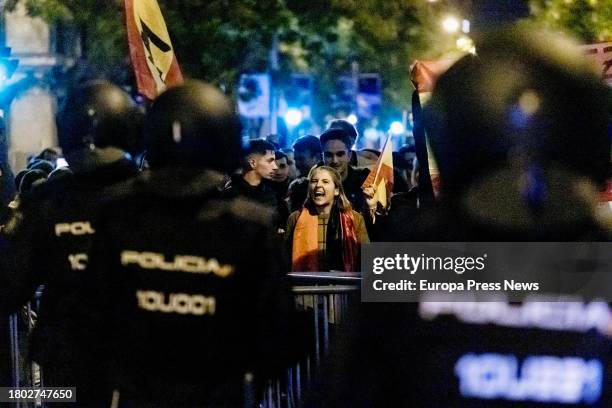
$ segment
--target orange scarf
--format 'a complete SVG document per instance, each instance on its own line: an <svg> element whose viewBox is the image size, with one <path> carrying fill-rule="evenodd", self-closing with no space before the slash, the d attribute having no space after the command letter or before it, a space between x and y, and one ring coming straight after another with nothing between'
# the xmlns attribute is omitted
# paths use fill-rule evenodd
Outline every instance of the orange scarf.
<svg viewBox="0 0 612 408"><path fill-rule="evenodd" d="M292 271L297 272L315 272L319 271L318 253L318 217L316 213L312 214L308 209L303 208L300 213L294 230L292 244ZM342 254L344 269L346 271L358 271L359 249L355 228L355 224L352 212L340 212L340 224L342 244Z"/></svg>

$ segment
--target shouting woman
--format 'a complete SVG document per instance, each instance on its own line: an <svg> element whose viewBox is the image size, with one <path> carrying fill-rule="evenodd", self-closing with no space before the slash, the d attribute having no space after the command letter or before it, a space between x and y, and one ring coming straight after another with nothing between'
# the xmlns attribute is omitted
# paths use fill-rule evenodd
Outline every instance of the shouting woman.
<svg viewBox="0 0 612 408"><path fill-rule="evenodd" d="M289 218L286 233L286 241L290 249L292 265L291 271L308 272L337 270L342 271L359 271L360 244L369 242L363 217L358 213L352 210L350 203L344 193L340 177L337 171L327 165L311 169L308 178L308 193L307 198L302 209L291 214Z"/></svg>

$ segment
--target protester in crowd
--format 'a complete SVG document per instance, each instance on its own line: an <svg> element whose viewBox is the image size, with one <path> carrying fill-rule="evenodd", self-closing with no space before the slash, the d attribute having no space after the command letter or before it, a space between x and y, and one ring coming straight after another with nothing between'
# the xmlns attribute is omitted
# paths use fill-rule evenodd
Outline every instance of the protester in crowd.
<svg viewBox="0 0 612 408"><path fill-rule="evenodd" d="M302 207L307 196L308 184L308 180L307 176L313 167L321 163L322 159L322 155L321 144L318 137L311 135L307 135L297 139L293 146L294 151L295 165L299 174L297 178L291 182L288 188L287 198L289 206L290 212L294 212Z"/></svg>
<svg viewBox="0 0 612 408"><path fill-rule="evenodd" d="M292 271L326 271L330 270L347 271L359 271L359 264L360 244L369 242L368 236L363 218L360 214L353 210L349 201L344 192L339 173L334 169L328 166L321 166L312 169L309 175L308 197L302 209L291 214L288 221L286 236L286 242L291 251Z"/></svg>
<svg viewBox="0 0 612 408"><path fill-rule="evenodd" d="M303 206L308 193L308 177L299 177L295 180L294 180L289 184L287 194L287 201L289 208L290 213L299 210Z"/></svg>
<svg viewBox="0 0 612 408"><path fill-rule="evenodd" d="M338 129L342 130L346 132L350 139L350 143L348 146L351 153L350 158L350 165L355 167L359 167L355 150L354 150L359 134L356 127L346 119L332 119L328 124L326 130L334 129Z"/></svg>
<svg viewBox="0 0 612 408"><path fill-rule="evenodd" d="M70 93L57 118L59 143L74 173L73 177L48 181L22 198L17 212L6 225L5 233L1 238L7 246L0 255L0 314L13 312L30 300L39 286L44 285L37 325L32 333L30 357L43 368L45 386L77 386L79 403L86 406L95 400L102 404L110 398L104 363L95 364L86 356L98 345L84 343L77 333L87 322L79 300L87 274L88 253L92 236L97 229L95 219L102 198L106 196L105 189L136 174L136 166L121 148L124 139L139 134L132 121L137 114L130 96L115 85L100 80L81 85ZM20 183L22 188L32 173L42 170L29 170Z"/></svg>
<svg viewBox="0 0 612 408"><path fill-rule="evenodd" d="M311 168L321 162L322 156L321 144L318 137L311 135L303 136L297 139L293 145L295 164L296 167L299 172L299 176L304 177L308 175Z"/></svg>
<svg viewBox="0 0 612 408"><path fill-rule="evenodd" d="M288 181L290 182L297 178L299 174L299 173L295 164L294 154L294 150L291 148L282 148L279 150L287 156L287 163L289 170L288 177Z"/></svg>
<svg viewBox="0 0 612 408"><path fill-rule="evenodd" d="M358 132L355 126L346 120L344 119L335 119L329 122L326 130L333 129L338 129L342 130L346 132L350 139L349 149L352 149L358 137Z"/></svg>
<svg viewBox="0 0 612 408"><path fill-rule="evenodd" d="M28 163L27 168L29 170L39 170L44 172L47 177L55 168L55 161L50 161L43 159L33 159Z"/></svg>
<svg viewBox="0 0 612 408"><path fill-rule="evenodd" d="M279 135L277 134L270 134L265 137L265 141L269 142L270 143L274 146L275 150L277 150L279 146Z"/></svg>
<svg viewBox="0 0 612 408"><path fill-rule="evenodd" d="M323 152L323 161L325 165L333 168L339 173L346 195L354 209L365 214L369 211L369 207L362 189L362 185L370 171L367 169L358 169L350 165L352 153L350 149L352 140L347 132L339 128L330 128L319 137Z"/></svg>
<svg viewBox="0 0 612 408"><path fill-rule="evenodd" d="M276 154L274 145L262 139L255 139L250 141L242 155L242 173L233 176L222 192L222 195L227 198L242 196L274 209L277 219L277 226L281 231L284 227L289 213L285 202L278 197L272 186L271 181L278 169L276 162Z"/></svg>
<svg viewBox="0 0 612 408"><path fill-rule="evenodd" d="M275 147L270 143L262 139L254 139L249 141L248 145L242 154L243 161L242 173L233 176L230 182L226 186L223 193L228 197L244 196L268 206L272 207L276 207L276 199L273 191L265 180L271 180L278 168L275 159Z"/></svg>
<svg viewBox="0 0 612 408"><path fill-rule="evenodd" d="M240 124L232 103L214 86L194 81L165 91L152 105L145 120L145 143L149 152L150 174L129 186L126 196L107 204L101 214L91 258L93 296L89 307L99 328L87 330L93 341L108 341L117 381L116 400L129 406L181 407L186 406L244 407L245 387L252 386L253 378L260 381L287 363L282 359L288 346L285 329L289 300L280 258L277 253L270 209L239 195L232 198L219 198L217 187L219 180L239 166L241 145ZM255 162L262 160L271 174L273 168L267 157L274 157L267 141L254 141L248 155L251 171L263 172Z"/></svg>
<svg viewBox="0 0 612 408"><path fill-rule="evenodd" d="M61 157L60 155L55 149L51 148L44 148L39 154L34 157L30 158L29 162L27 167L29 168L31 163L34 161L39 160L44 160L52 163L56 163L57 160Z"/></svg>
<svg viewBox="0 0 612 408"><path fill-rule="evenodd" d="M289 167L287 162L288 160L287 156L282 151L276 151L275 156L276 160L277 169L272 175L270 184L273 189L276 193L277 199L284 202L285 198L286 198L289 184Z"/></svg>
<svg viewBox="0 0 612 408"><path fill-rule="evenodd" d="M275 158L277 169L272 176L272 180L278 182L288 182L289 176L289 169L288 158L286 154L281 151L275 151Z"/></svg>
<svg viewBox="0 0 612 408"><path fill-rule="evenodd" d="M414 168L414 161L416 158L416 147L412 144L406 144L399 148L398 152L394 153L394 169L398 170L401 177L408 185L410 189L415 186L412 181L412 172Z"/></svg>

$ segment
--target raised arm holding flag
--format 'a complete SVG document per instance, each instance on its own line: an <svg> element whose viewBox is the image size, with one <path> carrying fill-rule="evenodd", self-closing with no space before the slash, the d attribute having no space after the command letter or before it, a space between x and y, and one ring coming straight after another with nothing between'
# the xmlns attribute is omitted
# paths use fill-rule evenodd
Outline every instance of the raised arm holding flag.
<svg viewBox="0 0 612 408"><path fill-rule="evenodd" d="M365 194L370 197L368 199L373 223L375 220L375 214L379 204L385 210L389 209L391 195L393 190L394 180L393 158L392 154L393 148L390 134L388 135L380 156L375 166L362 185Z"/></svg>

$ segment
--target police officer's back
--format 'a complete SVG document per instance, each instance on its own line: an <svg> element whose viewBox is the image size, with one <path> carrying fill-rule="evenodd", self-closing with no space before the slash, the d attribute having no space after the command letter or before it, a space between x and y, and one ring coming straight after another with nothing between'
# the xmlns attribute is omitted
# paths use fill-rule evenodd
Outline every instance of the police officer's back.
<svg viewBox="0 0 612 408"><path fill-rule="evenodd" d="M145 120L145 141L151 172L131 185L131 194L111 204L103 211L92 255L92 268L97 278L92 286L100 288L99 296L91 307L100 314L102 336L110 341L120 400L174 406L216 404L224 406L241 406L243 381L247 372L263 375L259 369L272 363L270 352L283 335L278 327L283 321L288 304L273 243L268 210L243 198L221 199L217 188L223 176L219 171L229 171L237 166L241 147L239 123L230 102L215 88L197 81L165 91L154 103Z"/></svg>
<svg viewBox="0 0 612 408"><path fill-rule="evenodd" d="M90 366L83 356L82 350L91 346L81 342L76 333L86 319L81 313L81 305L78 300L85 276L91 238L96 230L94 219L105 189L136 174L136 166L121 148L125 141L138 136L138 112L128 94L116 86L104 81L93 81L77 88L68 97L57 118L59 141L73 173L70 177L62 178L42 184L21 200L19 210L6 227L7 250L1 254L0 285L0 310L5 313L14 311L30 299L39 285L44 285L38 322L32 335L31 357L43 367L45 384L51 386L78 386L80 402L91 392L101 391L104 387L102 383L85 385L81 373L94 373L103 367Z"/></svg>
<svg viewBox="0 0 612 408"><path fill-rule="evenodd" d="M546 33L519 26L489 33L477 46L478 55L462 58L439 79L427 109L430 142L439 167L442 186L440 205L427 213L416 233L414 225L404 225L405 233L397 240L432 241L541 241L604 240L609 232L594 214L597 192L595 186L605 178L611 144L607 135L606 89L593 71L587 69L584 57L568 43ZM520 330L515 327L462 324L452 318L423 321L417 313L418 305L406 303L362 304L352 337L344 337L338 346L350 352L335 359L325 381L334 385L307 406L346 407L386 406L449 407L534 406L534 400L500 401L501 396L489 394L488 399L461 398L458 382L459 371L453 371L458 357L467 352L485 353L496 340L505 357L511 353L522 356L540 353L550 354L571 335L555 331ZM585 352L587 336L577 341L573 336L572 353ZM483 302L478 309L490 313L496 304ZM516 385L500 382L509 392L516 392Z"/></svg>

